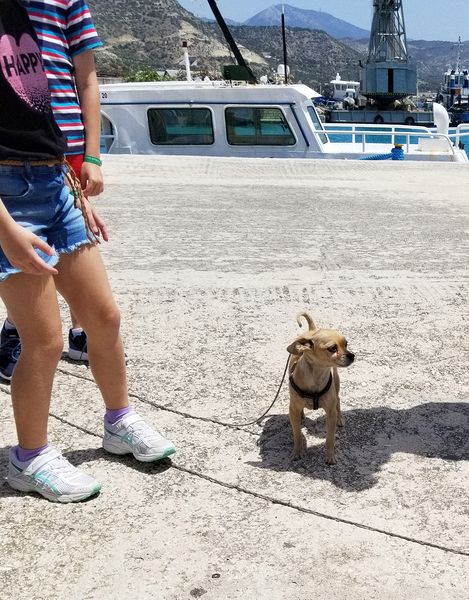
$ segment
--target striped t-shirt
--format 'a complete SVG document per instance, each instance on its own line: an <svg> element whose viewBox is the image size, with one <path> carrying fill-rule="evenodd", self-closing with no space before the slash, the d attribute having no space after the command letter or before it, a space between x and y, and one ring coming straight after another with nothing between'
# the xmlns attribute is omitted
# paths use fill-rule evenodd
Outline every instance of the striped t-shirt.
<svg viewBox="0 0 469 600"><path fill-rule="evenodd" d="M84 129L73 76L73 65L72 58L81 52L103 46L96 32L87 4L84 0L22 0L38 36L45 69L47 76L52 99L52 107L57 123L68 140L68 154L84 154Z"/></svg>

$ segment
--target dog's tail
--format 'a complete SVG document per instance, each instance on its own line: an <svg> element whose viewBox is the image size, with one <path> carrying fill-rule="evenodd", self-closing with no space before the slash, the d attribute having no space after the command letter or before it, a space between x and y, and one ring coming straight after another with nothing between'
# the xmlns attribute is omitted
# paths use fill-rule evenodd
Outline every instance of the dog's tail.
<svg viewBox="0 0 469 600"><path fill-rule="evenodd" d="M301 317L303 317L307 322L309 330L316 330L317 328L310 314L306 312L300 312L297 316L296 320L300 328L302 327Z"/></svg>

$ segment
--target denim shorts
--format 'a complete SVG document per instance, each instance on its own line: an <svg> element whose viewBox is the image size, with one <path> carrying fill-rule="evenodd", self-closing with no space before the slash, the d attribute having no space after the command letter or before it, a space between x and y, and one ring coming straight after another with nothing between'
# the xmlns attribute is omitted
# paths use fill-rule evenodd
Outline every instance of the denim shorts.
<svg viewBox="0 0 469 600"><path fill-rule="evenodd" d="M0 165L0 198L9 213L17 223L32 232L55 249L56 255L50 257L36 248L37 254L52 267L58 263L60 253L71 253L82 245L90 243L82 213L74 204L74 199L65 183L65 167L61 165L53 166L34 166L27 163L21 166ZM20 270L12 266L0 247L0 282Z"/></svg>

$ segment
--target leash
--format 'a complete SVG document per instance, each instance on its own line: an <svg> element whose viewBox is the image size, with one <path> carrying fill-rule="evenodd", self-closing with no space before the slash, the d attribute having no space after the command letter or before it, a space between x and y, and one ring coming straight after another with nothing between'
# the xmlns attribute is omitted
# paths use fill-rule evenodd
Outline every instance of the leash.
<svg viewBox="0 0 469 600"><path fill-rule="evenodd" d="M273 400L269 406L259 417L252 421L243 423L223 423L224 425L232 427L244 427L255 424L260 424L260 422L269 412L273 407L279 396L282 386L284 382L290 360L291 356L289 353L280 384L278 388L275 396Z"/></svg>
<svg viewBox="0 0 469 600"><path fill-rule="evenodd" d="M67 171L65 174L65 181L67 182L74 199L75 207L81 211L85 224L87 235L87 239L94 244L99 244L100 240L92 230L88 214L86 208L86 203L89 199L84 196L80 180L78 178L73 168L67 160L64 157L62 163L67 167Z"/></svg>

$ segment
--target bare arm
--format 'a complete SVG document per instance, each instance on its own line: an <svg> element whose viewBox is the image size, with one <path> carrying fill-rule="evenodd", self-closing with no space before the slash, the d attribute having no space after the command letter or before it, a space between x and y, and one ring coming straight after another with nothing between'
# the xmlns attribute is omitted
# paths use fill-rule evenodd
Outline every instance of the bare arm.
<svg viewBox="0 0 469 600"><path fill-rule="evenodd" d="M75 81L85 129L85 154L99 158L100 154L100 141L101 123L99 90L93 51L87 50L73 57ZM84 163L80 179L86 196L92 196L100 194L103 190L103 179L100 167L90 163Z"/></svg>
<svg viewBox="0 0 469 600"><path fill-rule="evenodd" d="M75 83L82 112L82 116L85 130L85 154L99 158L100 150L101 120L99 90L93 51L89 50L80 53L73 58ZM86 197L101 194L104 188L101 168L97 165L85 162L82 167L80 175L80 181ZM93 206L89 206L90 220L94 233L101 236L106 242L108 239L108 232L105 224Z"/></svg>

